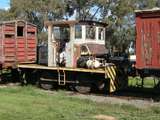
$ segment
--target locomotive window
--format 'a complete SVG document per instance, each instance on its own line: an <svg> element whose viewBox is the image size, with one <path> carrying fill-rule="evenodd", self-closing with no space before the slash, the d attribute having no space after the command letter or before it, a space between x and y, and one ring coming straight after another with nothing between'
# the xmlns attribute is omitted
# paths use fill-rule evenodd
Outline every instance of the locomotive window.
<svg viewBox="0 0 160 120"><path fill-rule="evenodd" d="M69 36L70 32L68 27L54 27L53 32L54 32L54 36L56 40L62 40L67 42L69 40L70 34Z"/></svg>
<svg viewBox="0 0 160 120"><path fill-rule="evenodd" d="M61 39L67 42L68 40L69 42L70 35L70 31L68 27L64 27L64 29L63 27L60 33L62 37Z"/></svg>
<svg viewBox="0 0 160 120"><path fill-rule="evenodd" d="M86 38L89 39L95 39L95 31L96 31L95 27L91 26L87 26L86 29Z"/></svg>
<svg viewBox="0 0 160 120"><path fill-rule="evenodd" d="M75 38L80 39L82 38L82 27L80 25L76 25L75 28Z"/></svg>
<svg viewBox="0 0 160 120"><path fill-rule="evenodd" d="M55 39L58 40L60 40L60 32L59 27L54 27L53 30Z"/></svg>
<svg viewBox="0 0 160 120"><path fill-rule="evenodd" d="M104 40L104 29L103 28L99 28L98 31L98 39L100 40Z"/></svg>
<svg viewBox="0 0 160 120"><path fill-rule="evenodd" d="M23 37L23 33L24 31L23 32L24 27L22 26L18 26L17 29L17 36L19 37Z"/></svg>

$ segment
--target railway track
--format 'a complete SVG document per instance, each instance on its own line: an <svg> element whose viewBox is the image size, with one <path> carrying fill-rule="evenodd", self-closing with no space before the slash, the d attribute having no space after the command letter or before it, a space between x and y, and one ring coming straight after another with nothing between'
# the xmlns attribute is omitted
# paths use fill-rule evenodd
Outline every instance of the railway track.
<svg viewBox="0 0 160 120"><path fill-rule="evenodd" d="M77 92L72 90L69 88L65 86L61 87L63 86L56 86L55 89L53 89L49 90L49 92L60 90L64 90L65 92L66 93L71 96L77 96L81 95L90 97L91 96L96 96L98 100L100 98L105 98L109 97L110 98L114 98L124 100L130 101L131 100L140 100L152 102L160 102L160 90L158 89L140 88L130 87L124 90L119 91L114 93L108 94L104 94L104 93L100 91L98 92L94 92L83 94ZM6 84L0 84L0 88L6 87L19 86L21 85L17 83L8 83Z"/></svg>
<svg viewBox="0 0 160 120"><path fill-rule="evenodd" d="M160 93L159 91L155 89L139 88L135 88L131 87L133 88L128 88L124 90L119 91L109 95L108 96L112 97L116 97L122 99L131 100L135 99L144 100L156 102L159 102L160 100Z"/></svg>
<svg viewBox="0 0 160 120"><path fill-rule="evenodd" d="M105 95L101 93L94 93L82 94L77 92L69 91L65 91L65 94L70 97L75 97L81 99L90 100L94 102L111 104L122 105L122 104L134 106L137 108L143 109L144 108L152 107L156 107L160 106L160 94L157 96L156 94L152 95L148 93L142 92L138 93L140 94L136 96L134 92L130 91L124 91L126 90L122 91L112 94ZM145 95L142 94L145 93Z"/></svg>
<svg viewBox="0 0 160 120"><path fill-rule="evenodd" d="M153 102L160 102L160 91L159 89L149 88L151 89L147 88L142 88L132 87L128 87L130 88L113 93L104 94L104 93L100 91L96 92L98 91L94 92L94 91L90 93L83 94L83 95L90 96L105 97L110 97L126 100L141 100ZM75 91L71 91L71 90L67 88L67 91L66 88L60 87L57 88L59 89L63 89L67 92L69 92L69 95L74 96L75 94L75 96L80 94L82 94Z"/></svg>

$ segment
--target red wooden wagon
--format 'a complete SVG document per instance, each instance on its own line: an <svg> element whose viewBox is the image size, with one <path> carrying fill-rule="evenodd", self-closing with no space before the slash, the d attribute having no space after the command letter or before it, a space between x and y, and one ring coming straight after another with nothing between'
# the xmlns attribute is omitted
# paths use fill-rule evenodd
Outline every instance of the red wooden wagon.
<svg viewBox="0 0 160 120"><path fill-rule="evenodd" d="M0 63L2 67L3 68L7 68L11 67L12 68L16 67L17 64L22 63L34 63L36 60L36 45L37 37L36 32L37 30L35 25L22 20L15 20L11 21L5 21L0 23Z"/></svg>

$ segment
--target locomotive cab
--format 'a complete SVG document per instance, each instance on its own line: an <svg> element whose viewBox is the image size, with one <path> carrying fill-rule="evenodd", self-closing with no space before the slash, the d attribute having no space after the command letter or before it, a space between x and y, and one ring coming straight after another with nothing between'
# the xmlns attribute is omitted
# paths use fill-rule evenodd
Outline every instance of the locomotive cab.
<svg viewBox="0 0 160 120"><path fill-rule="evenodd" d="M106 24L104 23L92 21L48 21L44 23L48 29L48 66L55 66L53 67L59 66L75 68L78 67L87 67L87 62L88 60L88 64L92 64L94 62L98 65L88 65L88 67L100 67L102 64L101 59L103 58L97 56L102 56L107 53L107 51L105 47L105 30Z"/></svg>

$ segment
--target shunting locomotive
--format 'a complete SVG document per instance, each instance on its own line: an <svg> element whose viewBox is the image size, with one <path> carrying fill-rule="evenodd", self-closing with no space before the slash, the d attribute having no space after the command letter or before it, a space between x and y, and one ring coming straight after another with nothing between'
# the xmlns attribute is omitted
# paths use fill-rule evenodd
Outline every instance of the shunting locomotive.
<svg viewBox="0 0 160 120"><path fill-rule="evenodd" d="M61 85L62 86L67 85L71 88L83 93L88 92L92 90L104 90L109 92L113 92L127 85L127 77L121 75L125 75L123 69L117 69L117 66L115 64L107 62L107 50L105 46L105 33L107 24L99 22L93 21L46 21L45 26L48 32L48 45L44 46L40 46L38 49L38 64L21 64L17 66L21 69L23 76L26 81L30 81L32 80L25 76L31 76L30 74L34 71L37 75L39 80L40 86L46 89L51 88L57 85ZM120 81L120 78L124 78Z"/></svg>

